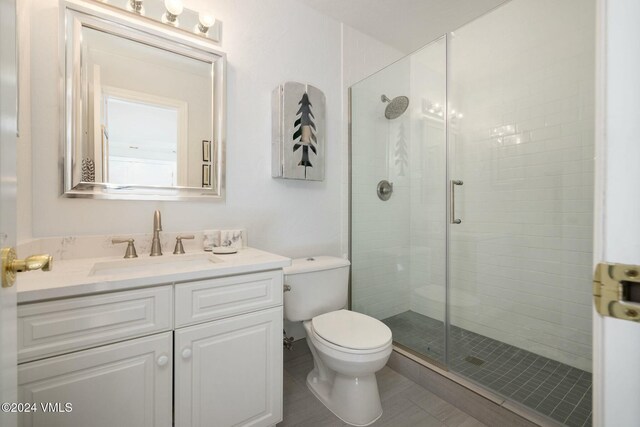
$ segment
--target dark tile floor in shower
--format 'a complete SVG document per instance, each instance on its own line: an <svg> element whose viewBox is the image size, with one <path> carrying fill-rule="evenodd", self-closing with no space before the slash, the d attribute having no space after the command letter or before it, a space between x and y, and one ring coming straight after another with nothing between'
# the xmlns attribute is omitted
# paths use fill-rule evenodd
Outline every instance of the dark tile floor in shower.
<svg viewBox="0 0 640 427"><path fill-rule="evenodd" d="M451 330L451 359L448 364L450 369L517 402L524 404L547 416L568 426L592 426L592 374L553 360L452 325ZM440 361L444 361L444 328L442 322L412 311L408 311L382 320L392 329L395 341L418 352Z"/></svg>

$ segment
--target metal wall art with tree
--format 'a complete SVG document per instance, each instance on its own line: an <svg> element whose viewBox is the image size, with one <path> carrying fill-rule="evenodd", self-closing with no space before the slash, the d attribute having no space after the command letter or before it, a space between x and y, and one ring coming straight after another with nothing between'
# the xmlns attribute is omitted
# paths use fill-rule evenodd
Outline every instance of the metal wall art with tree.
<svg viewBox="0 0 640 427"><path fill-rule="evenodd" d="M272 176L279 178L310 180L324 180L325 118L325 96L320 90L310 85L293 82L287 82L274 89L272 97L273 111L272 116L273 126L272 149Z"/></svg>

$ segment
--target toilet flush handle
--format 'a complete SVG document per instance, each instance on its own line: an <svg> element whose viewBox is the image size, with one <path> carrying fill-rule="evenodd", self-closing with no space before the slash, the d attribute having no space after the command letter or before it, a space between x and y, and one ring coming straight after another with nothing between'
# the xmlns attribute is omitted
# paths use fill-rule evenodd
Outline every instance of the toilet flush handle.
<svg viewBox="0 0 640 427"><path fill-rule="evenodd" d="M291 286L286 284L284 284L283 287L283 292L287 292L291 291Z"/></svg>

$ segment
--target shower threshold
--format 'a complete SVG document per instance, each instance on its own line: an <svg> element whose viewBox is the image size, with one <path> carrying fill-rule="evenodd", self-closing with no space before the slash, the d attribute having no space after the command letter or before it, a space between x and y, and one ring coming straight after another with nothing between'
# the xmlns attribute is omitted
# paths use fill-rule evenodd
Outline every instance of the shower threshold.
<svg viewBox="0 0 640 427"><path fill-rule="evenodd" d="M524 405L556 421L569 426L592 426L592 377L590 373L516 347L455 326L451 326L449 343L450 351L449 370L513 401ZM392 330L395 342L437 361L444 361L444 327L443 322L412 311L407 311L382 320Z"/></svg>

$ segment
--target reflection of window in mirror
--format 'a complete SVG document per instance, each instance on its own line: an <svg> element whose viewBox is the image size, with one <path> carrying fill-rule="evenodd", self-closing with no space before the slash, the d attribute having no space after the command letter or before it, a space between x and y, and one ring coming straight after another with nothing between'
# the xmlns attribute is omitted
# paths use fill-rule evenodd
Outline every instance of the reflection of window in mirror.
<svg viewBox="0 0 640 427"><path fill-rule="evenodd" d="M213 99L212 94L212 63L196 59L94 29L82 27L83 92L89 102L83 103L86 135L82 158L89 158L95 162L95 181L124 186L201 187L202 139L212 140Z"/></svg>
<svg viewBox="0 0 640 427"><path fill-rule="evenodd" d="M128 90L106 87L102 87L102 135L94 140L101 146L96 146L96 153L101 153L103 170L95 172L101 173L104 181L114 184L129 185L181 186L187 185L188 158L187 147L187 103Z"/></svg>

